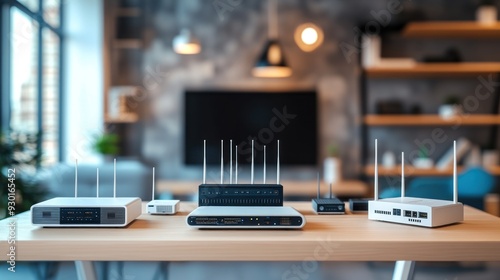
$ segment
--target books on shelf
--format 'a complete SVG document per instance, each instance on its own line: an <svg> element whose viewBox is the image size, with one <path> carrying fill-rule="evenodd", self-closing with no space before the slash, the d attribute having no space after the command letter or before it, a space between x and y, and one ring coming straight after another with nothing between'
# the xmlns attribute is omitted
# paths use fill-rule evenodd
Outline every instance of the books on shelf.
<svg viewBox="0 0 500 280"><path fill-rule="evenodd" d="M436 163L436 168L441 170L445 169L449 169L453 167L453 146L451 146L448 150ZM456 148L456 157L458 163L471 148L472 146L471 142L467 139L463 137L457 141Z"/></svg>

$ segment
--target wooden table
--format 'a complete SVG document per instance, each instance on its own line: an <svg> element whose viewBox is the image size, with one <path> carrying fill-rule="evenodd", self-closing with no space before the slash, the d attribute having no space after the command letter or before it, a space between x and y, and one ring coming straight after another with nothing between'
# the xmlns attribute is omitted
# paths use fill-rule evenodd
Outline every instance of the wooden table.
<svg viewBox="0 0 500 280"><path fill-rule="evenodd" d="M183 196L197 194L200 182L192 181L175 181L163 180L156 183L156 193L169 192L175 195L181 195ZM367 184L361 181L353 180L347 180L332 185L332 190L333 194L339 197L365 197L369 194L369 189ZM287 197L291 196L314 197L317 195L317 181L306 180L308 181L285 181L281 182L284 188L284 196ZM327 195L329 191L329 187L322 181L321 190L322 195Z"/></svg>
<svg viewBox="0 0 500 280"><path fill-rule="evenodd" d="M302 230L199 230L188 227L185 220L188 213L196 207L194 203L181 203L181 212L174 216L153 216L144 214L126 228L41 228L31 225L29 211L17 216L16 261L91 261L96 260L175 261L303 261L307 260L324 261L392 261L401 260L424 261L500 261L500 219L470 207L465 207L465 221L459 224L431 229L368 220L366 214L326 215L317 215L312 211L310 202L286 203L294 207L306 216L307 223ZM0 221L0 260L6 260L9 247L7 243L9 219ZM85 279L92 279L92 266L90 262L77 262L83 270L87 269ZM401 262L398 274L404 279L405 271L413 267L413 262Z"/></svg>

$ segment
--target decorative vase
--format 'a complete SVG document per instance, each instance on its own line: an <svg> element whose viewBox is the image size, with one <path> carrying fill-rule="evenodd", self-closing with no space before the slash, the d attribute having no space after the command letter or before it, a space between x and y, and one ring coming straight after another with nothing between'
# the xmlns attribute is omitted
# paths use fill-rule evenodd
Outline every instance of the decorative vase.
<svg viewBox="0 0 500 280"><path fill-rule="evenodd" d="M341 159L336 157L326 157L324 161L324 180L325 182L334 184L341 181L342 179L342 174Z"/></svg>
<svg viewBox="0 0 500 280"><path fill-rule="evenodd" d="M413 166L416 168L425 169L429 169L433 167L434 163L432 159L428 158L417 158L413 160Z"/></svg>
<svg viewBox="0 0 500 280"><path fill-rule="evenodd" d="M484 24L493 24L497 22L497 10L495 6L491 5L485 5L478 7L478 8L476 12L476 19L479 23Z"/></svg>

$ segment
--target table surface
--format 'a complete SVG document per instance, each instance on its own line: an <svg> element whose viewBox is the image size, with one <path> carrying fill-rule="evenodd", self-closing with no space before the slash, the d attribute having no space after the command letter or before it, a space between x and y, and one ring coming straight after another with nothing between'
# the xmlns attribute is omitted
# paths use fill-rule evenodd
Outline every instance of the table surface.
<svg viewBox="0 0 500 280"><path fill-rule="evenodd" d="M170 192L176 195L189 195L197 193L200 182L192 181L161 180L156 183L156 193L165 192ZM368 195L369 189L368 185L362 181L352 180L347 180L336 183L332 185L332 193L337 196L342 197L365 197ZM311 180L304 181L285 181L281 182L283 186L285 196L306 196L313 197L317 195L317 181ZM321 190L322 195L327 195L329 192L329 186L322 181Z"/></svg>
<svg viewBox="0 0 500 280"><path fill-rule="evenodd" d="M426 261L500 261L500 218L466 206L464 222L440 228L423 228L368 220L366 214L326 215L317 215L312 211L310 202L286 203L294 207L306 216L307 223L302 230L200 230L191 228L186 225L186 215L197 206L193 203L181 201L181 211L173 216L155 216L143 214L126 228L42 228L31 225L29 212L24 212L17 216L16 256L18 261L27 260L144 260L189 261L217 260L226 261L301 261L305 260L382 261L407 260ZM9 219L0 221L0 260L5 260L9 244L7 242Z"/></svg>

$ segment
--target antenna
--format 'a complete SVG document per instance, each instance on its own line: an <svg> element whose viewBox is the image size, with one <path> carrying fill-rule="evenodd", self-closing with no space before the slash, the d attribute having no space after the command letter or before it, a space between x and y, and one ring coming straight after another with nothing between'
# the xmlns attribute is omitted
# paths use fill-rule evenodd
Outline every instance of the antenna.
<svg viewBox="0 0 500 280"><path fill-rule="evenodd" d="M233 166L232 159L233 155L232 154L232 148L233 144L232 143L232 138L230 141L230 179L229 184L232 184L232 170Z"/></svg>
<svg viewBox="0 0 500 280"><path fill-rule="evenodd" d="M458 203L458 194L457 175L457 170L456 151L456 140L454 141L453 150L454 154L453 169L453 203L456 204Z"/></svg>
<svg viewBox="0 0 500 280"><path fill-rule="evenodd" d="M204 140L204 146L203 163L203 182L201 183L206 184L206 140Z"/></svg>
<svg viewBox="0 0 500 280"><path fill-rule="evenodd" d="M221 178L220 183L223 184L223 167L224 169L223 160L223 140L221 140Z"/></svg>
<svg viewBox="0 0 500 280"><path fill-rule="evenodd" d="M404 152L402 152L401 155L401 197L405 197L405 186L404 169Z"/></svg>
<svg viewBox="0 0 500 280"><path fill-rule="evenodd" d="M155 198L155 167L153 167L152 172L153 172L152 175L152 200L156 199Z"/></svg>
<svg viewBox="0 0 500 280"><path fill-rule="evenodd" d="M254 140L252 140L252 148L251 165L251 184L254 184Z"/></svg>
<svg viewBox="0 0 500 280"><path fill-rule="evenodd" d="M79 160L75 159L75 191L74 189L75 193L75 198L77 197L78 185L77 185L78 169L78 161Z"/></svg>
<svg viewBox="0 0 500 280"><path fill-rule="evenodd" d="M263 171L263 184L266 184L266 145L263 146L264 150L264 154L263 157L264 155Z"/></svg>
<svg viewBox="0 0 500 280"><path fill-rule="evenodd" d="M332 199L332 184L330 181L329 188L329 198Z"/></svg>
<svg viewBox="0 0 500 280"><path fill-rule="evenodd" d="M374 201L377 201L378 199L378 157L377 159L378 148L377 139L375 139L375 157L374 178Z"/></svg>
<svg viewBox="0 0 500 280"><path fill-rule="evenodd" d="M99 198L99 168L97 168L97 172L96 187L96 197Z"/></svg>
<svg viewBox="0 0 500 280"><path fill-rule="evenodd" d="M317 197L319 200L320 196L320 175L318 171L317 173Z"/></svg>
<svg viewBox="0 0 500 280"><path fill-rule="evenodd" d="M277 140L277 184L280 184L280 140Z"/></svg>
<svg viewBox="0 0 500 280"><path fill-rule="evenodd" d="M236 145L235 148L235 184L238 184L238 145Z"/></svg>
<svg viewBox="0 0 500 280"><path fill-rule="evenodd" d="M116 157L114 160L114 178L113 181L114 179L113 183L114 181L113 186L113 197L116 198Z"/></svg>

